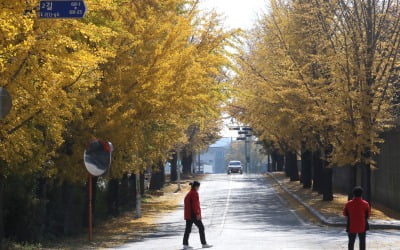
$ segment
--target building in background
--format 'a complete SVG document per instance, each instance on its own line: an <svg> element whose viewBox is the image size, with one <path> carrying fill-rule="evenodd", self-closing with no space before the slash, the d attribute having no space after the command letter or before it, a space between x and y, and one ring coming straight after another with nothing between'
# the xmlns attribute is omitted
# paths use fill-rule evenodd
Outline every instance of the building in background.
<svg viewBox="0 0 400 250"><path fill-rule="evenodd" d="M225 160L226 148L224 147L215 146L210 146L207 150L207 151L202 153L195 159L193 168L195 173L224 173L225 171Z"/></svg>

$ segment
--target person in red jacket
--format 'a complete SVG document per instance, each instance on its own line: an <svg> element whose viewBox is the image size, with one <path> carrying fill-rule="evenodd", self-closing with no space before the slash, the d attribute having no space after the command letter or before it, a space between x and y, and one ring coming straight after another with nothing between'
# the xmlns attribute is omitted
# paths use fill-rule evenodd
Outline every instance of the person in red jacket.
<svg viewBox="0 0 400 250"><path fill-rule="evenodd" d="M198 191L200 187L200 183L196 181L192 182L194 183L190 183L191 189L186 196L184 200L184 218L186 221L186 227L183 240L183 249L193 249L189 246L188 241L189 237L193 223L197 226L199 231L201 243L203 248L209 248L213 246L206 243L205 232L204 226L202 222L201 210Z"/></svg>
<svg viewBox="0 0 400 250"><path fill-rule="evenodd" d="M358 186L353 189L353 193L354 197L352 200L348 201L343 210L343 215L347 217L347 230L349 239L348 246L348 250L353 250L356 237L358 235L360 243L360 250L366 250L366 232L369 228L368 221L369 216L370 218L371 211L370 204L366 201L361 198L364 189Z"/></svg>

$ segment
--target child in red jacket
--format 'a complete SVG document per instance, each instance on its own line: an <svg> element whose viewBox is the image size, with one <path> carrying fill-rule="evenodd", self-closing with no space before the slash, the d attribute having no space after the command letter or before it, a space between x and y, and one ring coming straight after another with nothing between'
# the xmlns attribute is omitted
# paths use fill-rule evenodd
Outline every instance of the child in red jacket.
<svg viewBox="0 0 400 250"><path fill-rule="evenodd" d="M371 210L368 202L361 198L363 192L362 188L358 186L353 189L353 193L354 197L352 200L348 201L343 210L343 215L348 217L347 224L347 230L349 239L348 248L349 250L353 250L356 237L358 233L360 244L360 250L366 250L366 232L369 228L368 222L368 218L370 217Z"/></svg>
<svg viewBox="0 0 400 250"><path fill-rule="evenodd" d="M201 243L203 248L209 248L213 245L208 245L205 238L204 226L202 222L201 211L198 191L200 187L200 183L196 181L192 182L194 183L190 183L191 189L186 196L184 200L184 218L186 221L186 227L183 240L183 249L193 249L189 246L188 241L189 237L193 223L197 226L199 230Z"/></svg>

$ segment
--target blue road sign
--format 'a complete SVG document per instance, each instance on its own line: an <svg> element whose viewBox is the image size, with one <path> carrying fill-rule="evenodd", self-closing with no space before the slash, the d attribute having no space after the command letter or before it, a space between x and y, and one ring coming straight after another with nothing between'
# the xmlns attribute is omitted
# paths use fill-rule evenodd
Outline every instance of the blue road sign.
<svg viewBox="0 0 400 250"><path fill-rule="evenodd" d="M51 1L45 0L41 0L39 8L39 17L42 18L83 18L87 10L84 0L55 0Z"/></svg>

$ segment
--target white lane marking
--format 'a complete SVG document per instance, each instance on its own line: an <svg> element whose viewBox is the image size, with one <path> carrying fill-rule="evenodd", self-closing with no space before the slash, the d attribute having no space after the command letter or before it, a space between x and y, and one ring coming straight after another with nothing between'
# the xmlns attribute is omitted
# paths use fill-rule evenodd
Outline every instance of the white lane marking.
<svg viewBox="0 0 400 250"><path fill-rule="evenodd" d="M271 188L275 194L284 206L288 207L289 209L290 205L289 202L281 197L276 191L274 188L274 187L271 186ZM299 216L295 210L291 209L288 210L299 220L299 221L302 225L303 226L307 225L307 223Z"/></svg>
<svg viewBox="0 0 400 250"><path fill-rule="evenodd" d="M307 224L298 214L295 210L291 209L290 210L294 215L300 222L302 225L303 226L307 225Z"/></svg>
<svg viewBox="0 0 400 250"><path fill-rule="evenodd" d="M223 218L222 221L220 234L222 234L222 233L225 223L228 210L231 196L232 186L232 175L230 176L229 185L229 189L226 202L225 207L223 214Z"/></svg>

